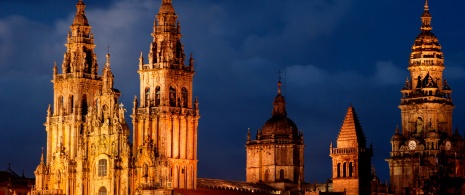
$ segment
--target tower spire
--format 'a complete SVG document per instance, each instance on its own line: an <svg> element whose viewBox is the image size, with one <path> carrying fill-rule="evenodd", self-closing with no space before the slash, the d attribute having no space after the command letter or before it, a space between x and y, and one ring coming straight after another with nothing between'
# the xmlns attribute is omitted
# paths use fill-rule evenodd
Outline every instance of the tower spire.
<svg viewBox="0 0 465 195"><path fill-rule="evenodd" d="M422 23L421 30L424 31L430 31L432 30L431 23L432 16L431 15L429 12L429 9L428 0L425 0L424 11L421 17Z"/></svg>

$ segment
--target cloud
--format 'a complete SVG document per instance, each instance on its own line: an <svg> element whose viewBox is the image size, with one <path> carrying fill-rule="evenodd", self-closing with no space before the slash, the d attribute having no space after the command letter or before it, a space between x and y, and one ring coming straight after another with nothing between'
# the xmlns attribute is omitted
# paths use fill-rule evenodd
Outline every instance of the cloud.
<svg viewBox="0 0 465 195"><path fill-rule="evenodd" d="M381 62L376 62L376 67L375 74L369 78L374 83L378 85L385 85L398 84L403 81L404 81L408 74L406 70L398 67L393 64L392 62L388 61L379 61Z"/></svg>
<svg viewBox="0 0 465 195"><path fill-rule="evenodd" d="M366 87L377 85L385 85L398 84L403 81L403 76L407 72L396 66L391 62L380 61L375 63L375 72L373 75L369 76L351 70L347 71L334 72L330 72L313 65L295 65L287 68L287 79L292 83L296 85L303 86L319 84L323 84L338 85L338 87L343 87L349 89L354 87L359 88L365 84L371 84Z"/></svg>

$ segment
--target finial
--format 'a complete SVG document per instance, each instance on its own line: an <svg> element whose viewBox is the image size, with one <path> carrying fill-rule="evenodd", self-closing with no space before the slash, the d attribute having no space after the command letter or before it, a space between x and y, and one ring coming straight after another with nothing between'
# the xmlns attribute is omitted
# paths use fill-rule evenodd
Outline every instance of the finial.
<svg viewBox="0 0 465 195"><path fill-rule="evenodd" d="M109 68L110 66L110 55L108 52L106 55L106 64L105 68Z"/></svg>
<svg viewBox="0 0 465 195"><path fill-rule="evenodd" d="M247 141L250 141L250 128L248 128Z"/></svg>
<svg viewBox="0 0 465 195"><path fill-rule="evenodd" d="M399 132L399 128L397 124L395 131L396 134L400 133Z"/></svg>
<svg viewBox="0 0 465 195"><path fill-rule="evenodd" d="M425 0L425 6L424 7L425 11L428 11L429 9L428 0Z"/></svg>

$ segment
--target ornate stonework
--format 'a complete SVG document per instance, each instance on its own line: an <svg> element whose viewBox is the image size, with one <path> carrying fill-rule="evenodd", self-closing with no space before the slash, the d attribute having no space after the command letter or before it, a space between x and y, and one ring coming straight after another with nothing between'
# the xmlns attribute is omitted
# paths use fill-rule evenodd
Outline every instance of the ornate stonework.
<svg viewBox="0 0 465 195"><path fill-rule="evenodd" d="M261 131L257 132L256 139L251 141L249 132L246 145L247 160L246 165L246 181L253 183L263 182L278 189L283 190L295 187L304 181L304 149L303 134L299 132L297 127L293 121L287 117L284 97L281 93L281 81L278 84L278 93L274 101L273 106L272 117L265 123Z"/></svg>
<svg viewBox="0 0 465 195"><path fill-rule="evenodd" d="M169 189L174 188L195 189L197 184L197 128L199 117L198 101L193 99L193 91L194 61L191 55L188 66L184 65L185 58L184 49L181 43L181 28L171 0L163 0L162 4L155 21L152 35L153 39L148 55L148 62L145 62L141 53L138 73L140 77L140 99L135 98L133 112L131 116L133 124L134 164L134 187L138 193L146 193L156 189Z"/></svg>
<svg viewBox="0 0 465 195"><path fill-rule="evenodd" d="M107 60L102 75L98 75L97 59L94 50L95 46L93 34L85 14L85 4L81 0L76 4L77 10L75 18L68 34L67 50L64 55L61 73L59 73L56 64L53 69L54 99L53 107L49 106L45 124L47 135L46 162L43 155L40 163L35 172L36 178L36 185L31 194L128 194L130 179L131 146L128 139L129 135L129 130L125 121L123 105L118 103L120 92L113 88L113 75L110 68L110 55L107 53Z"/></svg>
<svg viewBox="0 0 465 195"><path fill-rule="evenodd" d="M390 157L385 160L389 163L391 184L394 194L401 194L426 193L448 188L456 193L457 188L461 188L461 182L452 187L442 184L440 189L439 184L447 179L449 184L459 181L465 177L463 168L464 164L463 137L458 132L452 133L452 112L454 108L451 96L452 91L443 76L444 64L444 56L437 38L432 32L431 17L429 10L428 1L426 1L421 19L422 23L421 31L414 42L408 68L411 78L407 78L405 86L401 91L402 95L400 106L402 123L401 130L397 129L391 140L392 149Z"/></svg>
<svg viewBox="0 0 465 195"><path fill-rule="evenodd" d="M373 154L373 148L366 148L366 139L354 109L351 105L347 112L342 126L337 139L337 147L333 148L332 143L330 147L330 155L332 159L332 169L333 191L336 192L345 192L349 195L366 194L370 194L371 190L370 183L371 185L371 158Z"/></svg>

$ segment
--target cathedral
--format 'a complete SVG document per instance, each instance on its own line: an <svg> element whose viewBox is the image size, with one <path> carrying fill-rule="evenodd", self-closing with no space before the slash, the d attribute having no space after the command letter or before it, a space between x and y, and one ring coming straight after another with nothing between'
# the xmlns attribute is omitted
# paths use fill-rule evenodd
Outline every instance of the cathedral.
<svg viewBox="0 0 465 195"><path fill-rule="evenodd" d="M194 62L193 56L186 57L181 39L181 26L171 0L163 0L153 25L152 38L146 57L141 53L138 66L140 94L134 98L131 116L132 124L132 133L125 117L126 108L118 100L122 93L114 87L114 76L111 70L111 55L107 53L105 63L100 74L95 51L94 37L85 12L86 4L81 0L77 0L76 13L67 35L66 50L60 67L55 63L53 70L53 104L49 105L45 122L46 144L35 172L36 179L31 195L76 195L99 194L139 195L150 194L164 195L175 194L287 194L291 195L342 194L352 195L361 194L459 194L465 191L465 161L464 140L457 130L452 130L452 112L454 108L451 97L451 89L443 77L444 56L437 38L432 32L431 17L427 0L421 18L421 31L414 42L408 68L410 75L401 91L401 127L397 127L391 140L392 150L386 160L389 166L390 184L380 184L371 163L374 149L372 145L367 146L367 141L354 107L349 105L335 144L330 144L329 155L332 160L331 180L323 184L306 184L304 176L304 135L287 115L285 98L281 89L281 80L277 85L277 94L272 104L271 118L252 136L249 128L245 143L246 177L244 182L197 178L197 157L198 127L200 117L199 103L193 94Z"/></svg>
<svg viewBox="0 0 465 195"><path fill-rule="evenodd" d="M112 194L168 194L172 188L195 189L197 185L197 127L199 116L198 103L192 96L192 84L194 73L194 67L192 55L188 65L184 65L185 55L181 40L180 25L170 0L164 0L155 21L152 35L153 41L150 46L146 63L141 53L138 73L140 74L140 98L135 97L131 116L133 125L132 144L129 140L130 131L125 118L125 109L118 99L122 93L113 87L114 77L111 71L110 54L106 54L106 60L102 74L98 73L97 57L94 51L94 38L85 13L85 2L78 0L76 15L69 31L66 46L60 73L56 64L53 69L54 101L53 106L49 106L45 124L47 135L46 155L42 154L41 161L35 172L37 182L31 194L97 194L101 195Z"/></svg>
<svg viewBox="0 0 465 195"><path fill-rule="evenodd" d="M443 76L444 64L444 56L437 37L432 32L431 21L432 17L429 11L428 1L426 1L421 19L420 33L416 38L412 47L408 68L410 75L401 91L402 97L399 107L401 111L401 129L396 128L395 133L391 139L392 150L388 159L391 188L395 194L459 194L465 190L464 186L465 176L464 165L465 161L464 140L457 130L453 131L452 120L452 112L454 108L451 97L452 90Z"/></svg>

